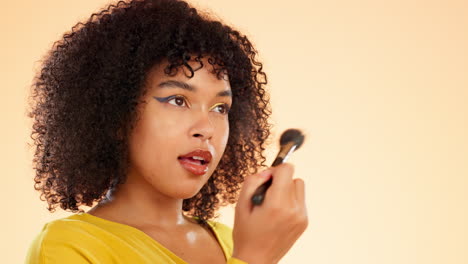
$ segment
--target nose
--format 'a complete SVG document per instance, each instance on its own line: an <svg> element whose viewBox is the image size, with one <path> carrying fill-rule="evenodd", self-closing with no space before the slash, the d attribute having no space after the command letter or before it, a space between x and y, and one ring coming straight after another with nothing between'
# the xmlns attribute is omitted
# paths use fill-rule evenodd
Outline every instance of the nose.
<svg viewBox="0 0 468 264"><path fill-rule="evenodd" d="M196 138L198 138L202 140L202 141L207 140L212 138L214 131L214 126L212 120L211 121L208 113L201 113L201 112L195 117L195 121L193 124L190 131L190 135Z"/></svg>

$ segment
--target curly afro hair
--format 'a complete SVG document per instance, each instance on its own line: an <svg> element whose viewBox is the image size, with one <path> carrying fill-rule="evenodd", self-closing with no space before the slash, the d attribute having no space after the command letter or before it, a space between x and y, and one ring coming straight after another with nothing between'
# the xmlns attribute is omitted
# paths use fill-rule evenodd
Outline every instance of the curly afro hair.
<svg viewBox="0 0 468 264"><path fill-rule="evenodd" d="M218 77L224 72L228 74L233 96L233 103L229 116L230 135L224 154L216 170L197 195L183 201L184 214L196 217L202 222L212 219L219 208L237 201L241 184L245 176L265 166L264 152L271 129L268 119L271 113L268 96L264 87L267 81L262 65L256 58L257 52L247 37L236 30L198 11L182 0L135 0L119 2L93 14L85 23L78 23L58 41L54 44L41 63L41 67L34 79L30 98L31 104L28 114L33 120L31 137L35 147L33 166L35 170L34 188L41 193L40 199L48 202L48 211L54 212L57 206L72 212L84 212L79 207L83 205L91 206L105 198L106 192L125 182L128 165L128 136L138 118L137 106L145 93L144 84L149 68L165 60L170 63L165 69L166 74L172 76L183 66L192 77L195 73L188 63L190 56L201 63L200 58L209 57L209 61Z"/></svg>

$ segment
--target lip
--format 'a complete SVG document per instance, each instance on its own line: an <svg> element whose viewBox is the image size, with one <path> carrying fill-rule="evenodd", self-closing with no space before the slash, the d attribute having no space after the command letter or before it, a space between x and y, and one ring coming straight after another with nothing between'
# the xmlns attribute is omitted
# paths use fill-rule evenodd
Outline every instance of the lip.
<svg viewBox="0 0 468 264"><path fill-rule="evenodd" d="M201 149L196 150L180 156L179 155L178 160L184 169L185 169L191 173L197 175L201 175L205 174L208 170L208 165L212 159L212 155L210 151L205 150ZM199 161L191 158L195 156L200 157L204 160L203 161Z"/></svg>
<svg viewBox="0 0 468 264"><path fill-rule="evenodd" d="M177 158L187 158L195 156L202 157L207 165L211 160L212 159L212 155L210 151L205 150L201 149L198 149L196 150L183 155L182 155Z"/></svg>

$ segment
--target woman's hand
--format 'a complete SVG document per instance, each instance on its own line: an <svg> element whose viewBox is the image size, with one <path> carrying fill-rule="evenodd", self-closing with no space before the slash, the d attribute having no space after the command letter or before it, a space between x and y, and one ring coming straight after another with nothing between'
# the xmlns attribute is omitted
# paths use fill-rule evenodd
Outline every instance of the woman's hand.
<svg viewBox="0 0 468 264"><path fill-rule="evenodd" d="M262 172L246 177L240 195L235 212L235 219L233 231L234 249L233 256L250 264L268 264L277 263L287 252L307 227L308 221L305 203L305 188L303 179L292 179L294 169L292 165L288 163L284 163L275 167L272 167ZM259 206L253 206L251 198L257 188L266 181L273 176L273 181L266 193L263 203Z"/></svg>

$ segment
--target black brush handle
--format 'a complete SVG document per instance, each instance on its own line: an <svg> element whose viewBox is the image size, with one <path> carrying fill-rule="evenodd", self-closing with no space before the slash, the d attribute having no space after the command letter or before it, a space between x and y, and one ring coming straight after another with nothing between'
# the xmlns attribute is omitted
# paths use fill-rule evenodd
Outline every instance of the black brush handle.
<svg viewBox="0 0 468 264"><path fill-rule="evenodd" d="M262 204L265 197L265 194L268 188L271 186L272 182L272 178L270 178L270 179L257 188L253 195L251 200L254 205L260 205ZM272 167L274 167L283 163L283 158L279 157L277 157L274 162L273 161Z"/></svg>

